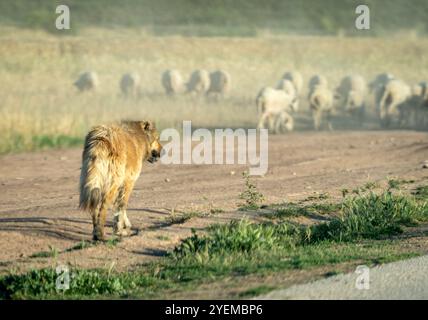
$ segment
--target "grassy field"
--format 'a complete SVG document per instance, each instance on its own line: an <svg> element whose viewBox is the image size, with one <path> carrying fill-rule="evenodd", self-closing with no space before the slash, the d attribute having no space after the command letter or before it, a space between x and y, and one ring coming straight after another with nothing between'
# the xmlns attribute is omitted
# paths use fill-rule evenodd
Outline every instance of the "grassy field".
<svg viewBox="0 0 428 320"><path fill-rule="evenodd" d="M203 0L126 0L119 2L112 0L90 0L86 1L72 0L41 0L35 1L16 0L0 2L0 24L12 25L27 28L43 29L53 33L57 32L53 23L55 7L60 4L68 5L72 14L72 29L64 34L77 34L82 29L95 26L104 27L117 27L140 28L154 35L188 35L211 36L254 36L261 33L286 34L337 34L362 35L355 29L354 22L356 16L355 9L362 2L357 0L266 0L262 2L255 0L213 0L208 2ZM423 0L367 0L362 3L369 6L372 25L371 29L361 34L365 36L370 36L394 33L398 30L411 30L423 35L428 31L426 18L427 2Z"/></svg>
<svg viewBox="0 0 428 320"><path fill-rule="evenodd" d="M253 127L258 123L254 99L259 89L267 85L274 85L286 70L298 69L306 80L315 73L324 74L334 87L345 74L359 73L369 79L379 72L389 71L412 84L428 78L428 59L423 53L428 51L428 39L414 37L364 38L295 36L239 38L152 37L133 29L116 30L98 29L86 29L76 36L59 37L40 31L33 31L2 27L0 31L0 76L2 83L0 90L0 153L75 145L80 144L89 127L97 123L127 118L143 118L155 120L160 128L171 127L181 128L181 120L192 120L195 127ZM160 82L161 73L168 68L178 68L186 78L193 69L202 68L210 70L221 68L228 71L232 78L232 89L227 98L219 103L208 103L203 99L181 96L174 99L165 97ZM122 74L131 70L138 72L142 79L140 98L124 100L119 94L119 80ZM98 92L78 94L72 84L81 71L94 70L100 75L100 87Z"/></svg>

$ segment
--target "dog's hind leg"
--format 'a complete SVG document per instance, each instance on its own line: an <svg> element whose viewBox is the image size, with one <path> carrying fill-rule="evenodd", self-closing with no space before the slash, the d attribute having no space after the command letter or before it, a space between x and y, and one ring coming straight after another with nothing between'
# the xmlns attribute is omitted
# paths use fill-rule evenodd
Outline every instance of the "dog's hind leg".
<svg viewBox="0 0 428 320"><path fill-rule="evenodd" d="M119 236L129 236L131 233L131 228L132 226L127 216L126 211L127 204L134 185L134 181L126 181L119 189L118 195L115 201L114 207L115 211L114 216L114 233Z"/></svg>
<svg viewBox="0 0 428 320"><path fill-rule="evenodd" d="M104 228L107 209L104 203L104 201L98 209L94 212L92 216L93 220L93 240L96 241L104 241L105 239Z"/></svg>
<svg viewBox="0 0 428 320"><path fill-rule="evenodd" d="M106 195L101 204L99 208L98 213L95 217L94 222L93 240L98 241L104 241L105 239L105 234L104 229L106 220L107 212L117 194L118 188L117 186L112 186L109 191Z"/></svg>

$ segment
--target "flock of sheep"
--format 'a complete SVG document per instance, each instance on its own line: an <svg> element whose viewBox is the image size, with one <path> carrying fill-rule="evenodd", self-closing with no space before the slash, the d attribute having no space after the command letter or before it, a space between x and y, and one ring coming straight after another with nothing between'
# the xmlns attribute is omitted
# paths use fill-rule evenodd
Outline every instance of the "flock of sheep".
<svg viewBox="0 0 428 320"><path fill-rule="evenodd" d="M370 111L377 116L382 127L387 128L391 126L425 128L428 123L428 97L427 82L422 82L412 87L388 73L378 74L368 85L361 75L353 75L344 77L335 89L331 89L326 78L320 75L315 75L309 80L307 100L312 114L314 128L319 131L325 118L328 129L332 130L332 117L341 111L355 118L362 124L366 115ZM286 72L275 87L265 87L257 94L256 101L259 118L258 128L266 128L276 133L294 130L294 114L298 112L304 84L302 75L298 71ZM227 72L220 70L210 72L202 69L192 72L187 83L178 70L167 70L162 74L161 83L167 95L174 95L182 93L189 93L209 96L222 97L230 90L231 78ZM140 84L140 76L136 73L127 73L122 76L119 85L121 91L124 96L137 96ZM92 90L97 88L99 81L96 73L91 71L81 74L74 84L80 91ZM373 103L368 103L369 94L373 94Z"/></svg>
<svg viewBox="0 0 428 320"><path fill-rule="evenodd" d="M363 77L359 75L345 76L334 90L330 89L327 80L324 76L316 75L309 80L308 87L308 102L312 115L314 127L317 131L321 128L322 120L325 119L329 129L332 130L332 116L341 111L355 118L362 124L366 115L370 111L377 116L383 129L393 126L403 127L424 128L428 125L428 94L426 82L420 82L412 87L390 74L385 73L377 75L368 85ZM275 132L292 131L294 126L293 113L297 112L300 99L302 95L303 79L299 72L286 72L275 88L265 87L258 94L256 101L260 116L258 128L267 128ZM374 103L368 104L369 93L374 95Z"/></svg>
<svg viewBox="0 0 428 320"><path fill-rule="evenodd" d="M208 71L201 69L191 73L189 80L186 83L180 72L176 70L166 70L162 75L161 82L167 95L173 95L183 93L205 94L208 96L224 96L230 87L231 78L229 74L223 70L219 70L209 73ZM122 76L119 84L120 90L125 97L132 96L137 97L140 85L140 76L136 73L127 73ZM81 91L93 90L97 88L99 84L98 75L92 71L82 73L74 83L78 90Z"/></svg>

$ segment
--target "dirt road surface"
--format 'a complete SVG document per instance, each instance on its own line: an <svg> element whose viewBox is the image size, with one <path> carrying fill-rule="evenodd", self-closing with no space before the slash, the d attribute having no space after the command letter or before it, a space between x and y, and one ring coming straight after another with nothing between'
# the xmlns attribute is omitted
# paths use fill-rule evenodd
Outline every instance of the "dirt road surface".
<svg viewBox="0 0 428 320"><path fill-rule="evenodd" d="M92 229L90 216L78 210L78 184L80 172L81 149L70 149L0 156L0 274L9 270L22 271L32 268L50 266L57 263L66 263L81 267L107 267L114 263L117 270L124 270L157 258L176 245L181 239L190 235L192 228L202 228L216 222L220 223L242 217L245 213L236 209L241 201L238 194L243 191L244 183L241 173L248 168L243 165L146 165L131 197L128 214L133 224L134 235L121 241L116 245L100 245L78 250L68 250L83 240L90 241ZM265 196L268 204L300 200L316 193L328 193L331 198L341 198L341 189L360 186L369 181L384 181L388 178L410 179L421 182L428 179L428 170L422 168L422 162L428 159L428 134L423 132L401 131L375 131L357 132L343 131L339 132L307 132L269 137L269 170L265 176L253 178L259 189ZM193 218L183 223L179 223L173 218L185 213L199 212L208 213L216 208L214 215ZM42 251L59 251L55 258L39 257ZM107 230L110 237L112 218L110 214Z"/></svg>

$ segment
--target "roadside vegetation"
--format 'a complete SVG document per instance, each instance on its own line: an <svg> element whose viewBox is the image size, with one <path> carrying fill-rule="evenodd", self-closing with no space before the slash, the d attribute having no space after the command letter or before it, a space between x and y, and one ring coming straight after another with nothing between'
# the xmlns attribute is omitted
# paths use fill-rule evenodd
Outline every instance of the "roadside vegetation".
<svg viewBox="0 0 428 320"><path fill-rule="evenodd" d="M191 236L181 241L172 251L157 261L139 267L130 272L120 273L114 271L114 267L97 270L78 270L71 269L69 290L57 292L55 284L59 276L53 268L34 270L24 274L13 273L0 278L0 297L4 299L51 298L59 299L68 298L94 298L101 297L133 298L159 298L166 297L172 292L194 290L199 286L233 276L234 279L258 274L262 280L265 276L293 270L310 270L327 265L331 270L327 274L335 274L336 266L347 263L374 265L419 255L418 251L403 250L397 237L409 227L428 222L428 198L425 192L426 186L420 186L410 195L402 193L397 185L376 192L372 188L362 187L359 192L346 195L340 203L331 206L335 211L328 221L309 225L303 225L293 222L288 214L274 215L257 222L246 219L238 220L225 224L217 224L198 232L194 231ZM235 294L233 298L242 298L258 294L272 288L261 280L254 287ZM258 193L248 176L244 176L246 188ZM303 200L303 210L313 210ZM48 256L56 256L53 248ZM82 248L88 245L83 243Z"/></svg>

